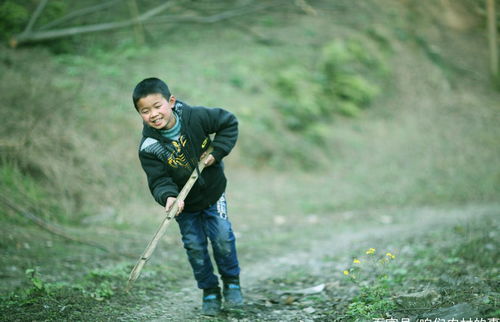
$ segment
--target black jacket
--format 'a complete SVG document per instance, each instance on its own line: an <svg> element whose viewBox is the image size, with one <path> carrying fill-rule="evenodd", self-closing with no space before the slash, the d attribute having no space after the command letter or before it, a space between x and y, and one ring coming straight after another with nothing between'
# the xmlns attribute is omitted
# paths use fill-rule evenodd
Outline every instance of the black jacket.
<svg viewBox="0 0 500 322"><path fill-rule="evenodd" d="M224 174L222 158L228 154L235 145L238 134L238 121L232 113L219 108L191 107L177 100L174 111L181 121L181 135L177 141L172 141L162 136L159 131L145 124L142 132L143 136L139 148L139 158L142 166L147 176L149 188L154 198L160 205L165 206L168 197L176 197L189 178L196 166L202 153L212 144L214 150L211 154L217 159L213 165L204 169L200 177L191 190L185 200L185 211L197 211L205 208L215 203L226 189L226 178ZM209 135L215 133L212 143Z"/></svg>

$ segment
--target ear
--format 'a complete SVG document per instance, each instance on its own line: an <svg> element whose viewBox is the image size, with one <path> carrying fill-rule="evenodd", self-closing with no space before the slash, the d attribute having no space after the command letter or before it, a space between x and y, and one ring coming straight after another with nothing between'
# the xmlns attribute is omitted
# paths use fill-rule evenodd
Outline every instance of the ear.
<svg viewBox="0 0 500 322"><path fill-rule="evenodd" d="M171 106L171 108L174 108L176 101L176 100L175 96L171 95L168 101L168 102Z"/></svg>

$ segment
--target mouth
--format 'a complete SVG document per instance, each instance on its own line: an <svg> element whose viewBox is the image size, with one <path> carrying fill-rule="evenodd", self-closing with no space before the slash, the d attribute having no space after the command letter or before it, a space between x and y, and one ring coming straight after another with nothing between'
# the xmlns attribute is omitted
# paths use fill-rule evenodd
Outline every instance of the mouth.
<svg viewBox="0 0 500 322"><path fill-rule="evenodd" d="M153 120L150 122L154 125L160 125L162 123L163 119L164 118L160 118Z"/></svg>

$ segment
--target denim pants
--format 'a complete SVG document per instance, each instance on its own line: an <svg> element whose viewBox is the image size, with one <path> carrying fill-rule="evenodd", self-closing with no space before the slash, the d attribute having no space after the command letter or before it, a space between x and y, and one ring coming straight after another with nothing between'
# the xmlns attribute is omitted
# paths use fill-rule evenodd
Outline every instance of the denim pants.
<svg viewBox="0 0 500 322"><path fill-rule="evenodd" d="M214 272L213 266L208 251L208 240L210 240L213 252L213 256L219 272L223 280L235 278L238 278L240 272L235 245L235 238L229 221L227 215L227 207L224 193L216 204L210 206L202 210L194 212L183 212L175 218L179 225L183 243L196 280L197 284L200 289L205 289L218 287L218 279Z"/></svg>

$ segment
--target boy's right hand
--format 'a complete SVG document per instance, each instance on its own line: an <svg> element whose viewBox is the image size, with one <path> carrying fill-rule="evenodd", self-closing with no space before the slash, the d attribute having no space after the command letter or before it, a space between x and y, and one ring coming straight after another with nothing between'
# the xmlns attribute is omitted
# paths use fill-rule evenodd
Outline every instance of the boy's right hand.
<svg viewBox="0 0 500 322"><path fill-rule="evenodd" d="M168 197L167 200L165 208L166 213L167 211L168 213L173 206L176 201L176 198L174 197ZM183 211L184 207L184 201L179 200L178 203L178 210L176 214L175 214L176 216L180 214Z"/></svg>

